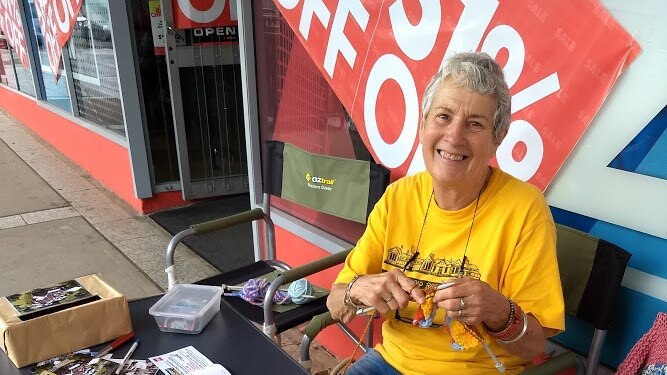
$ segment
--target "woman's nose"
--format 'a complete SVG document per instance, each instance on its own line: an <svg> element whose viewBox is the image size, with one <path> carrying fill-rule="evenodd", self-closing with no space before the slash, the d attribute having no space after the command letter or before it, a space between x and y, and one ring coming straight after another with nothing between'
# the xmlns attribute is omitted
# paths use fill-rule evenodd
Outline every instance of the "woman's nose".
<svg viewBox="0 0 667 375"><path fill-rule="evenodd" d="M465 137L465 124L461 121L452 121L449 125L444 128L444 138L452 144L462 143Z"/></svg>

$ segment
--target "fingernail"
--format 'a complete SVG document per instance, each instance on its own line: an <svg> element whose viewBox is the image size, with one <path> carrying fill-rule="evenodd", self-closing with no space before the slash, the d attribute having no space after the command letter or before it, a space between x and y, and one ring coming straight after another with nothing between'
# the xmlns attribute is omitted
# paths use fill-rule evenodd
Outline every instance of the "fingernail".
<svg viewBox="0 0 667 375"><path fill-rule="evenodd" d="M424 298L421 298L421 297L417 299L417 302L420 304L424 303Z"/></svg>

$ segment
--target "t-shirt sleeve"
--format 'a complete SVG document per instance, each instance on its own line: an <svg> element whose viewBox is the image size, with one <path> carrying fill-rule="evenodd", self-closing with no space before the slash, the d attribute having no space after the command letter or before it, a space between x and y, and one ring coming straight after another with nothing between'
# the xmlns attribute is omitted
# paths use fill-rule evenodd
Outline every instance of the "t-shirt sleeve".
<svg viewBox="0 0 667 375"><path fill-rule="evenodd" d="M378 202L370 213L365 231L353 249L346 258L344 266L334 282L334 284L341 283L348 283L356 275L376 274L382 271L383 249L385 238L388 209L387 202L391 195L391 185Z"/></svg>
<svg viewBox="0 0 667 375"><path fill-rule="evenodd" d="M538 320L543 327L550 330L550 335L554 335L564 330L565 326L564 317L564 305L556 252L556 230L547 207L547 212L541 214L541 219L536 220L536 224L531 228L526 228L517 245L503 283L502 292L520 306L524 312L531 314Z"/></svg>

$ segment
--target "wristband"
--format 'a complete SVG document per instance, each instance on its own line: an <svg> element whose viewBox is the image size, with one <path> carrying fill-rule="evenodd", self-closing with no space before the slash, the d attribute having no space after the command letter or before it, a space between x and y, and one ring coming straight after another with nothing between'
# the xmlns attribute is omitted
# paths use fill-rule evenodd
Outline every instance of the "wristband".
<svg viewBox="0 0 667 375"><path fill-rule="evenodd" d="M353 285L356 281L361 275L355 275L348 284L345 290L344 297L344 302L347 307L352 310L357 310L365 307L366 306L360 304L360 305L355 304L351 299L350 294L351 289Z"/></svg>

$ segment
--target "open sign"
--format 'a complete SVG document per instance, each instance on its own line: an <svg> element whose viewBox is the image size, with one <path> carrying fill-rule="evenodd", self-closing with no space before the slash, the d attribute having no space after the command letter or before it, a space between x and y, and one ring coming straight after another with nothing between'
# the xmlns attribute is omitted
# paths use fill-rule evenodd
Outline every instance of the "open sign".
<svg viewBox="0 0 667 375"><path fill-rule="evenodd" d="M203 28L208 28L222 26L234 26L238 24L238 20L236 12L236 0L172 0L172 6L174 17L174 26L178 29Z"/></svg>

